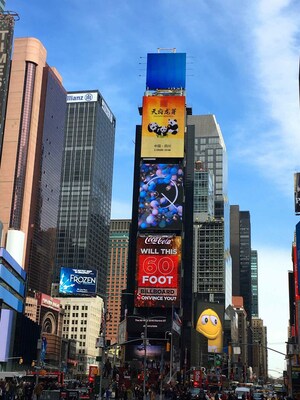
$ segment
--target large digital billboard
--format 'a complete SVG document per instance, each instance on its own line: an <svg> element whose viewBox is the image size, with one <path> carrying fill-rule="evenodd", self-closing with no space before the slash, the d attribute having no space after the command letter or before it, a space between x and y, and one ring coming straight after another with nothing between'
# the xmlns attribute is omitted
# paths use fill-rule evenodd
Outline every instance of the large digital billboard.
<svg viewBox="0 0 300 400"><path fill-rule="evenodd" d="M195 312L194 325L197 332L207 338L208 342L208 353L223 353L223 330L224 310L224 306L218 303L207 302L203 302L197 299L194 308Z"/></svg>
<svg viewBox="0 0 300 400"><path fill-rule="evenodd" d="M295 214L298 215L300 214L300 173L295 173L294 176L294 194L295 210Z"/></svg>
<svg viewBox="0 0 300 400"><path fill-rule="evenodd" d="M184 144L185 122L185 96L144 96L143 101L142 126L141 158L153 157L158 158L164 157L171 158L184 158Z"/></svg>
<svg viewBox="0 0 300 400"><path fill-rule="evenodd" d="M136 280L135 307L172 307L172 305L179 305L180 299L180 276L181 254L181 236L177 236L173 234L160 235L156 234L145 234L137 237L137 257Z"/></svg>
<svg viewBox="0 0 300 400"><path fill-rule="evenodd" d="M150 164L142 163L140 167L140 180L138 218L138 225L140 230L176 230L180 230L182 226L183 206L183 169L181 164Z"/></svg>
<svg viewBox="0 0 300 400"><path fill-rule="evenodd" d="M146 85L147 90L172 89L185 89L186 83L186 53L177 53L173 52L171 53L151 53L147 54L147 62Z"/></svg>
<svg viewBox="0 0 300 400"><path fill-rule="evenodd" d="M97 271L95 270L76 269L72 268L62 267L60 272L59 294L78 295L92 295L96 294L97 286Z"/></svg>

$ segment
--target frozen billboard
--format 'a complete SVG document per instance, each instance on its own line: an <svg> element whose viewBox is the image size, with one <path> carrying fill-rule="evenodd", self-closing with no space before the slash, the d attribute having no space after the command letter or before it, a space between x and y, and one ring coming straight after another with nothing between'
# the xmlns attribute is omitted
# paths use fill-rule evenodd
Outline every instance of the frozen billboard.
<svg viewBox="0 0 300 400"><path fill-rule="evenodd" d="M62 267L60 272L59 294L78 295L92 295L96 294L97 286L97 271L95 270L76 269L72 268Z"/></svg>
<svg viewBox="0 0 300 400"><path fill-rule="evenodd" d="M137 241L137 255L136 280L135 307L167 307L178 306L180 301L180 277L181 255L181 237L174 234L158 235L160 234L148 234L138 236Z"/></svg>
<svg viewBox="0 0 300 400"><path fill-rule="evenodd" d="M151 157L160 158L164 157L171 158L183 158L184 156L185 113L185 96L144 96L143 101L142 126L141 158Z"/></svg>

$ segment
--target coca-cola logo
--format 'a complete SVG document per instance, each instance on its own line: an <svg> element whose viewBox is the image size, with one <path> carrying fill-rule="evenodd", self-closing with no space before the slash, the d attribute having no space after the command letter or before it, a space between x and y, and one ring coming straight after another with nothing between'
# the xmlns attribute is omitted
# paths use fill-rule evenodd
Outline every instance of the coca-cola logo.
<svg viewBox="0 0 300 400"><path fill-rule="evenodd" d="M168 236L149 236L145 238L145 244L153 244L166 245L170 245L172 242L172 238L171 238Z"/></svg>

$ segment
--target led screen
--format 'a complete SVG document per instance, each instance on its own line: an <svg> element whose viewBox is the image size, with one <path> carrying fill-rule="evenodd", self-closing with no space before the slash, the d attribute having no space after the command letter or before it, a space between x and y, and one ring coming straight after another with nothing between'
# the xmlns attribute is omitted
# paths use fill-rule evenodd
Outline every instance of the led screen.
<svg viewBox="0 0 300 400"><path fill-rule="evenodd" d="M85 295L90 294L95 294L97 287L97 270L91 270L77 269L62 267L60 273L59 294L75 294L79 295L81 294Z"/></svg>
<svg viewBox="0 0 300 400"><path fill-rule="evenodd" d="M196 303L194 308L195 312L194 326L197 332L202 335L208 339L208 353L223 353L223 332L224 308L221 304L217 303L207 302L202 302L196 299Z"/></svg>
<svg viewBox="0 0 300 400"><path fill-rule="evenodd" d="M184 89L186 85L186 53L148 53L147 56L147 63L146 84L147 90L168 89L180 88Z"/></svg>
<svg viewBox="0 0 300 400"><path fill-rule="evenodd" d="M294 176L294 193L295 209L295 213L296 215L300 214L300 173L295 173Z"/></svg>
<svg viewBox="0 0 300 400"><path fill-rule="evenodd" d="M184 158L184 144L185 122L185 96L145 96L143 100L142 129L141 158L150 157Z"/></svg>
<svg viewBox="0 0 300 400"><path fill-rule="evenodd" d="M182 225L183 201L183 169L181 164L147 164L143 163L140 168L140 182L139 197L138 224L140 230L148 229L163 230L169 229L176 230L180 230Z"/></svg>
<svg viewBox="0 0 300 400"><path fill-rule="evenodd" d="M137 257L136 284L135 307L172 307L172 305L179 305L180 299L180 275L181 253L181 237L173 235L145 235L137 237Z"/></svg>

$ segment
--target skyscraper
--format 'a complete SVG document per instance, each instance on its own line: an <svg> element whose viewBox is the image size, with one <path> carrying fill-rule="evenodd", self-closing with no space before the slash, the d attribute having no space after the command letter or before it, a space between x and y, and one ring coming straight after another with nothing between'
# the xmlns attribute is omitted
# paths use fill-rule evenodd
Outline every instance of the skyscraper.
<svg viewBox="0 0 300 400"><path fill-rule="evenodd" d="M259 316L259 311L258 290L258 255L256 250L251 250L251 276L252 296L252 317L254 317L258 318Z"/></svg>
<svg viewBox="0 0 300 400"><path fill-rule="evenodd" d="M231 259L229 251L229 221L227 189L227 156L225 143L219 126L214 115L187 115L187 122L188 126L195 126L194 151L194 160L195 164L194 179L194 256L193 267L194 284L193 289L197 296L204 301L211 302L218 302L224 305L225 307L231 304ZM214 206L207 209L201 218L197 217L198 210L197 209L197 183L199 172L196 167L200 161L202 164L202 169L209 171L213 178L210 178L210 185L206 185L207 189L207 199L211 199L213 195ZM202 197L202 204L205 204Z"/></svg>
<svg viewBox="0 0 300 400"><path fill-rule="evenodd" d="M5 7L5 0L0 0L0 12L3 11L4 11Z"/></svg>
<svg viewBox="0 0 300 400"><path fill-rule="evenodd" d="M55 234L57 221L59 198L59 186L61 171L63 137L65 117L65 107L66 92L62 85L62 79L55 68L50 68L46 62L46 50L39 40L32 38L15 39L11 68L0 174L0 190L2 194L0 206L0 219L3 224L3 233L2 245L20 249L20 263L28 273L28 288L36 290L40 290L49 294L53 263Z"/></svg>
<svg viewBox="0 0 300 400"><path fill-rule="evenodd" d="M98 294L106 294L109 241L113 164L116 120L105 101L99 92L95 91L69 92L67 96L67 113L65 131L65 139L58 226L55 281L59 281L59 271L61 266L76 268L98 270Z"/></svg>
<svg viewBox="0 0 300 400"><path fill-rule="evenodd" d="M111 344L118 343L118 328L120 320L121 303L122 297L122 290L126 288L127 280L127 270L129 235L131 220L125 219L118 219L114 220L111 220L110 226L109 255L109 266L107 284L107 308L109 316L106 326L106 338L111 341Z"/></svg>

